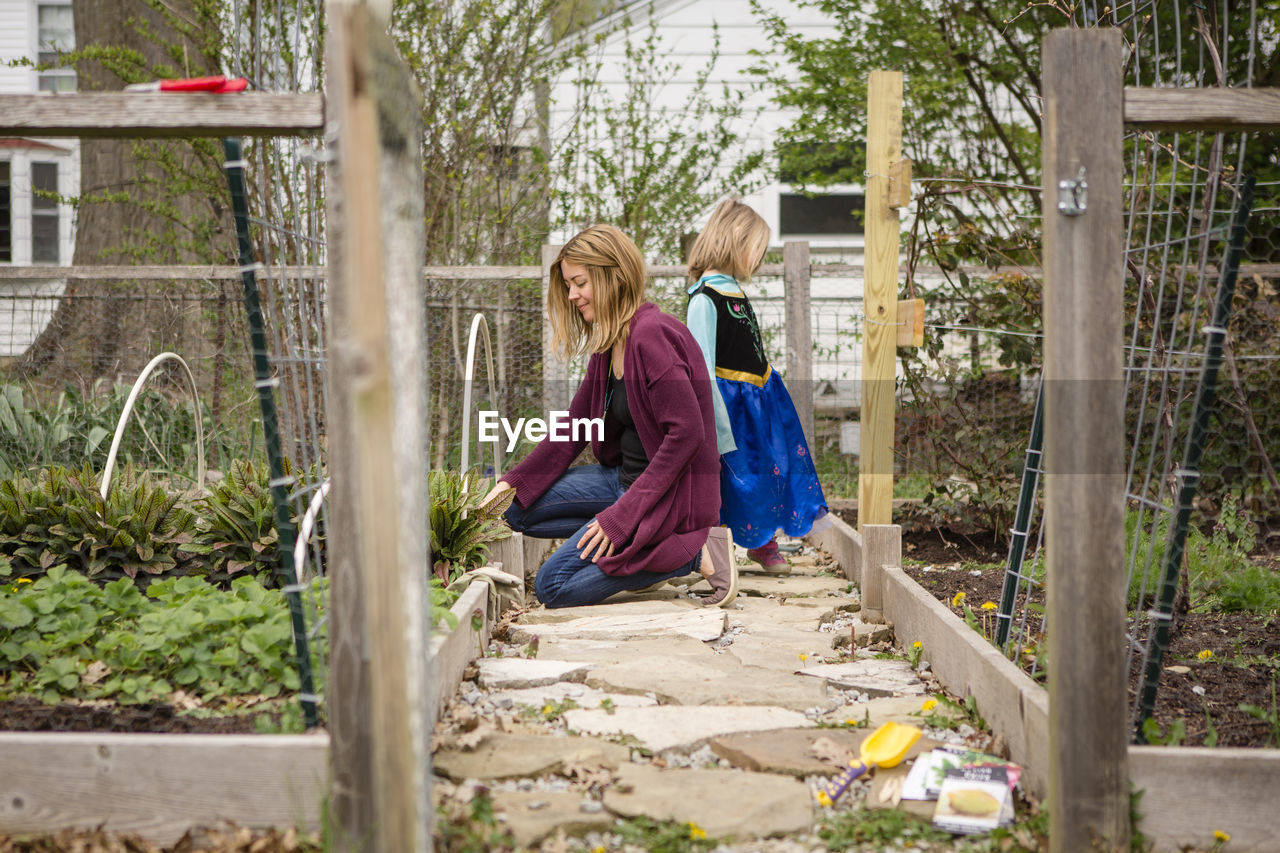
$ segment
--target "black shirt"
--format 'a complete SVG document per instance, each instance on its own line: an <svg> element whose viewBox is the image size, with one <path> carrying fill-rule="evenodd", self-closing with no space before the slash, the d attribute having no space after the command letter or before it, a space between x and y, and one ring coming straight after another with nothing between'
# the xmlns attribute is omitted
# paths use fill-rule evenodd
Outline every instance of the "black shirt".
<svg viewBox="0 0 1280 853"><path fill-rule="evenodd" d="M612 415L622 425L621 444L620 483L624 489L629 487L647 467L648 457L639 436L629 409L624 379L616 378L610 370L606 395L606 415Z"/></svg>

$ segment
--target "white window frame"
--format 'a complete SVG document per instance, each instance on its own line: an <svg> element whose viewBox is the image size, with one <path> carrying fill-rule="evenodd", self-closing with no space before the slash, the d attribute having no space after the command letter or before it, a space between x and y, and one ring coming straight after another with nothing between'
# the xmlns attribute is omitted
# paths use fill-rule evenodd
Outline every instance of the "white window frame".
<svg viewBox="0 0 1280 853"><path fill-rule="evenodd" d="M64 92L77 90L76 72L72 66L37 71L37 92ZM71 8L71 0L32 0L31 18L32 28L33 55L40 61L42 50L40 20L40 12L43 7L62 7ZM75 49L73 28L71 45L61 47L65 50ZM46 83L51 83L52 87L46 87Z"/></svg>

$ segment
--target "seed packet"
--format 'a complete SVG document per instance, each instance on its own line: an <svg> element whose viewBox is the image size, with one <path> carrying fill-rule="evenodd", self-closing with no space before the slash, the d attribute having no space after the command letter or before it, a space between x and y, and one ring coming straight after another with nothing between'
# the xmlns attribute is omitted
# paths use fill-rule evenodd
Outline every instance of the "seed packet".
<svg viewBox="0 0 1280 853"><path fill-rule="evenodd" d="M1013 797L1006 770L1003 766L977 766L948 770L941 785L933 818L933 826L957 834L981 833L1012 822L1014 816Z"/></svg>
<svg viewBox="0 0 1280 853"><path fill-rule="evenodd" d="M916 758L903 784L902 799L929 800L936 799L948 771L966 767L997 766L1005 769L1010 789L1016 785L1021 773L1021 767L996 756L952 746L941 746Z"/></svg>

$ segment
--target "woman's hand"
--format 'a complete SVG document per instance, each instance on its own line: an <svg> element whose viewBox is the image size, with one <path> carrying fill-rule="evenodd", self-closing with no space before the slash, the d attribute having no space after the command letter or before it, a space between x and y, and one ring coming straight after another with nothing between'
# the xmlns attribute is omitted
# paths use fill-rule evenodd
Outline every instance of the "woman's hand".
<svg viewBox="0 0 1280 853"><path fill-rule="evenodd" d="M480 502L480 506L486 506L492 501L498 498L507 491L514 489L510 484L503 480L499 480Z"/></svg>
<svg viewBox="0 0 1280 853"><path fill-rule="evenodd" d="M596 563L602 557L609 557L613 555L615 547L600 526L598 520L594 519L588 524L587 530L577 543L577 547L583 549L580 553L581 558ZM593 548L595 553L591 555Z"/></svg>

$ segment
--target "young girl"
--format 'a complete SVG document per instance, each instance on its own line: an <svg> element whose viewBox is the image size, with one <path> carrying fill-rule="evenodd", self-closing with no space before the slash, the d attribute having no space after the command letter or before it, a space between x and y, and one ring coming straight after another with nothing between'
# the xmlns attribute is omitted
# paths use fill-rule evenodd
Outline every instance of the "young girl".
<svg viewBox="0 0 1280 853"><path fill-rule="evenodd" d="M566 538L566 542L539 568L534 593L549 608L595 604L623 590L638 590L698 571L714 589L702 603L725 606L736 596L737 576L727 529L719 528L719 467L711 402L711 383L701 353L685 325L644 300L646 273L643 258L633 242L614 226L598 225L579 233L565 245L551 267L548 303L554 341L567 356L591 352L585 377L569 407L570 421L604 416L603 440L592 434L592 449L600 465L569 467L586 444L585 438L559 441L546 438L522 462L506 472L485 499L486 504L513 488L516 496L505 517L513 529L538 538Z"/></svg>
<svg viewBox="0 0 1280 853"><path fill-rule="evenodd" d="M792 536L804 536L828 510L796 411L780 376L769 365L753 309L741 286L762 263L770 237L768 224L748 206L731 198L718 206L690 250L687 322L715 379L713 397L717 443L721 458L721 522L731 528L733 539L748 548L748 555L768 572L789 573L790 567L779 551L774 535L779 527Z"/></svg>

